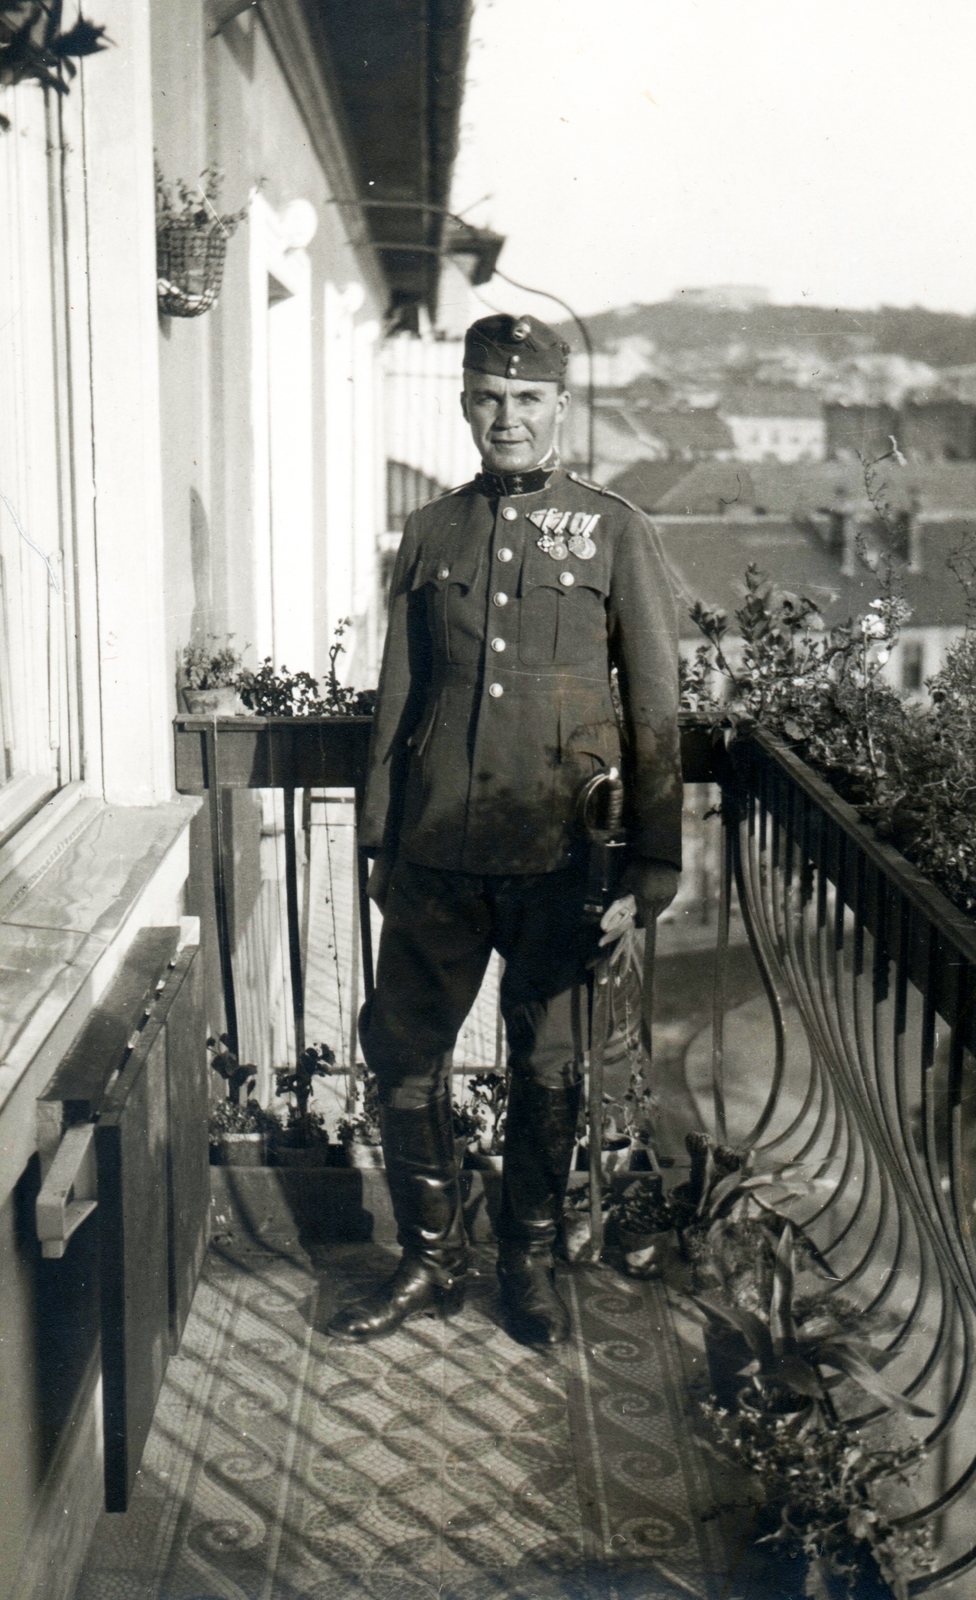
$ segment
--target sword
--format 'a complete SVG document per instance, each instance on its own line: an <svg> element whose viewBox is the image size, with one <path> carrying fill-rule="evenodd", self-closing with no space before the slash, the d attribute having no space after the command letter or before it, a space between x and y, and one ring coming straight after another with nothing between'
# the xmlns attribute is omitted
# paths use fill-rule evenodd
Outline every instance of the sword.
<svg viewBox="0 0 976 1600"><path fill-rule="evenodd" d="M613 767L594 775L583 787L578 800L578 819L588 842L587 881L583 912L585 920L598 923L611 902L626 841L622 833L623 787L618 770ZM590 1260L599 1263L603 1247L603 1209L602 1155L604 1128L604 1057L609 1017L609 957L602 957L593 969L588 1107L589 1139ZM593 819L595 804L603 788L607 790L604 826L598 826Z"/></svg>

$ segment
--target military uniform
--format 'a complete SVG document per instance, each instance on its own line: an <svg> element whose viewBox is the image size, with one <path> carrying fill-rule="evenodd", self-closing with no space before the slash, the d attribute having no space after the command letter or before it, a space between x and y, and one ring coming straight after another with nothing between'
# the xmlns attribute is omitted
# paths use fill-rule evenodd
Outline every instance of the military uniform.
<svg viewBox="0 0 976 1600"><path fill-rule="evenodd" d="M377 1077L391 1185L405 1252L423 1253L447 1291L463 1276L463 1228L451 1209L449 1073L453 1046L495 948L506 961L500 1003L508 1034L510 1080L500 1232L504 1250L550 1252L573 1145L586 1040L580 987L599 932L582 919L585 877L576 812L581 786L598 771L617 767L624 777L628 834L635 858L680 865L681 781L677 732L677 625L672 591L656 534L642 513L623 499L554 465L502 476L487 472L408 517L392 580L389 620L359 833L361 845L396 857L385 907L375 994L360 1023L364 1054ZM469 329L466 365L512 377L551 376L553 332L532 320L494 317ZM425 1125L431 1133L420 1194L447 1196L440 1211L410 1217L409 1183L401 1183L396 1146L416 1141ZM611 668L617 667L620 716L611 689Z"/></svg>

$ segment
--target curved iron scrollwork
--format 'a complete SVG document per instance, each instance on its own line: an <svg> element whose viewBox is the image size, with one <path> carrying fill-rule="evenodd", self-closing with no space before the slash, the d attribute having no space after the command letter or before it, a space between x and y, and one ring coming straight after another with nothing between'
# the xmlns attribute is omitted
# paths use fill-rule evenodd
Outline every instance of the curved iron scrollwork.
<svg viewBox="0 0 976 1600"><path fill-rule="evenodd" d="M866 1312L886 1311L892 1324L885 1378L935 1415L923 1440L930 1455L917 1483L917 1500L900 1518L907 1525L935 1517L940 1569L914 1580L911 1593L920 1594L976 1566L971 1490L976 1473L976 1255L972 1235L976 1184L976 928L794 755L761 734L734 745L723 776L724 872L719 921L720 947L727 935L732 884L772 1011L774 1042L766 1101L752 1128L733 1139L805 1164L819 1183L802 1225L812 1231L851 1301ZM717 967L713 1084L718 1135L724 1138L728 1089L723 1076L721 947ZM786 1046L790 1023L806 1037L807 1057L801 1068ZM855 1419L868 1429L888 1414L878 1407Z"/></svg>

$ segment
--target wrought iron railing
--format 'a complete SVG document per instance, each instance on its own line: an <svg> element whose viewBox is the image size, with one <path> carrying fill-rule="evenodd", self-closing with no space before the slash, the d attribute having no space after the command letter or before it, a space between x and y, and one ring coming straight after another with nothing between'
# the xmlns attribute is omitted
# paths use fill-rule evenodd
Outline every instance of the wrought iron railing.
<svg viewBox="0 0 976 1600"><path fill-rule="evenodd" d="M929 1458L901 1515L906 1524L935 1518L938 1570L913 1581L913 1594L931 1589L976 1568L976 1392L976 1252L971 1235L976 1184L976 927L794 755L760 734L726 749L689 720L681 740L685 781L718 783L722 799L722 863L713 1005L712 1098L717 1137L803 1164L816 1181L816 1198L798 1218L829 1260L844 1294L859 1310L888 1314L888 1380L933 1414L924 1438ZM294 835L294 795L301 788L348 785L361 792L369 719L185 719L177 720L177 782L184 792L210 791L215 896L228 1021L234 1013L233 963L226 907L226 867L219 794L221 787L282 787L286 798L286 844ZM747 1084L737 1082L726 1063L726 969L733 895L759 968L771 1017L767 1058L751 1061ZM302 1011L295 850L286 848L286 886L293 1000L298 1034ZM362 854L357 875L364 988L371 986L373 969ZM889 1416L878 1407L859 1416L867 1436L888 1426ZM760 1111L745 1117L765 1070Z"/></svg>
<svg viewBox="0 0 976 1600"><path fill-rule="evenodd" d="M735 746L721 768L724 868L719 920L712 1074L716 1132L737 1145L756 1145L780 1159L801 1161L819 1181L817 1199L800 1219L819 1243L849 1300L864 1312L885 1312L890 1326L886 1379L934 1414L924 1437L930 1459L901 1518L907 1524L935 1518L938 1570L913 1580L913 1594L939 1586L976 1566L973 1481L976 1476L976 1397L973 1392L976 1321L976 1257L972 1237L976 1150L974 1055L976 1044L976 927L793 754L760 735ZM750 1128L736 1114L736 1084L724 1072L722 991L730 902L734 888L773 1016L765 1100ZM807 1047L802 1065L786 1050L791 1028L801 1028ZM858 1418L868 1432L886 1419L877 1408Z"/></svg>

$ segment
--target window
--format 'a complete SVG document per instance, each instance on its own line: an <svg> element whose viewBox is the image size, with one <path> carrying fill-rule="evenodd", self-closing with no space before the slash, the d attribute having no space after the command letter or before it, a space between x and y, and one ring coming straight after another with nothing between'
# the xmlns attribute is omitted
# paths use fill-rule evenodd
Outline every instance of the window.
<svg viewBox="0 0 976 1600"><path fill-rule="evenodd" d="M30 86L17 93L15 133L0 138L0 211L7 229L0 261L0 545L0 842L69 776L68 702L69 672L70 559L65 561L62 442L65 423L62 385L59 390L60 340L64 322L57 281L59 158L49 147L43 98Z"/></svg>

